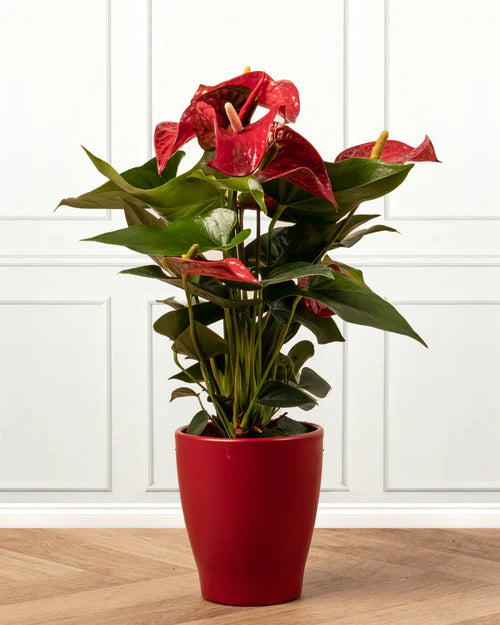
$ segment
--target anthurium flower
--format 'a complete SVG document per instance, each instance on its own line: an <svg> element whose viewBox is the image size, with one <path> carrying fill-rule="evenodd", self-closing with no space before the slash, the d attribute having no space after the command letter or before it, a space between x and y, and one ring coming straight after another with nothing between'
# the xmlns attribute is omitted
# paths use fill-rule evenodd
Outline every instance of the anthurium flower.
<svg viewBox="0 0 500 625"><path fill-rule="evenodd" d="M240 260L232 257L217 261L211 261L199 260L177 257L165 257L162 262L165 267L179 275L194 275L214 277L224 281L252 283L260 286L260 283Z"/></svg>
<svg viewBox="0 0 500 625"><path fill-rule="evenodd" d="M309 313L319 318L332 317L335 313L334 311L318 301L307 298L303 298L303 302L306 309ZM298 279L298 286L301 288L307 288L310 282L310 277L306 276ZM328 267L334 271L348 278L347 274L343 272L338 264L332 263Z"/></svg>
<svg viewBox="0 0 500 625"><path fill-rule="evenodd" d="M323 160L314 147L301 135L289 127L282 124L274 123L270 131L269 151L275 149L276 153L268 165L256 174L258 179L263 182L276 178L283 178L314 195L325 198L337 206Z"/></svg>
<svg viewBox="0 0 500 625"><path fill-rule="evenodd" d="M258 71L246 73L212 87L200 85L187 108L182 115L179 123L163 122L156 127L154 141L159 173L163 170L169 158L189 140L197 136L202 149L209 150L215 148L214 115L218 126L225 128L229 125L224 107L227 102L231 103L238 113L243 125L247 125L254 110L257 105L270 109L275 109L285 122L294 122L300 110L300 105L298 91L292 82L285 80L275 81L265 72Z"/></svg>
<svg viewBox="0 0 500 625"><path fill-rule="evenodd" d="M421 144L415 148L399 141L393 140L387 140L380 156L379 160L398 163L430 161L434 162L438 161L433 145L427 134ZM336 157L335 162L344 160L355 157L364 158L369 158L376 141L373 141L348 148L343 151Z"/></svg>

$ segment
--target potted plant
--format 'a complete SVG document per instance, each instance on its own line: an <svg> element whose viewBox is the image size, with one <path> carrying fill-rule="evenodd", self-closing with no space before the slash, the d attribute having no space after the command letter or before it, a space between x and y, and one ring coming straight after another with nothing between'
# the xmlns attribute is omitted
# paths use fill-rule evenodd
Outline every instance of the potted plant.
<svg viewBox="0 0 500 625"><path fill-rule="evenodd" d="M289 126L299 114L299 95L294 83L248 69L241 75L212 87L200 85L178 123L162 122L155 128L155 159L120 174L112 166L86 151L96 168L109 179L105 184L76 198L63 199L61 204L82 208L123 209L128 227L88 239L123 246L150 256L154 263L121 272L156 279L179 288L185 301L168 298L163 303L172 309L155 321L154 329L171 340L173 360L180 370L173 377L183 383L171 397L197 396L201 406L188 425L176 431L176 450L180 492L187 529L198 567L203 597L216 602L244 605L272 604L299 597L305 563L312 535L320 487L323 429L300 419L298 411L312 409L330 390L329 383L304 364L315 354L311 340L292 342L301 325L321 344L344 340L333 318L402 334L426 344L392 305L374 293L364 282L362 272L333 258L336 248L349 248L370 233L395 230L385 225L363 226L379 215L357 214L359 204L389 193L404 181L413 165L407 161L437 161L434 149L428 137L416 148L388 139L385 130L377 140L342 151L333 162L324 162L313 146ZM199 163L179 175L178 168L184 154L179 148L195 137L203 151ZM281 410L293 409L293 418ZM248 228L250 214L255 232Z"/></svg>

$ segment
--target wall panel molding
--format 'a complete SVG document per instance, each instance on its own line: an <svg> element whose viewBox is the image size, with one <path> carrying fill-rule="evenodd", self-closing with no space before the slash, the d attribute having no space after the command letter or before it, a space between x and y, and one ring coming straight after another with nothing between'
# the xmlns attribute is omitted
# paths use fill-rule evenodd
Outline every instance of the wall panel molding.
<svg viewBox="0 0 500 625"><path fill-rule="evenodd" d="M442 486L432 487L425 485L416 487L404 486L394 487L390 485L389 472L390 453L389 436L390 421L389 417L390 393L389 356L389 347L390 333L384 332L384 371L383 412L383 488L384 492L404 492L408 493L417 492L500 492L500 484L488 487L468 486L460 487L443 484ZM405 299L403 300L393 300L392 303L397 306L399 305L448 306L470 306L485 305L500 306L500 300L425 300Z"/></svg>
<svg viewBox="0 0 500 625"><path fill-rule="evenodd" d="M105 115L106 121L105 139L106 149L106 161L111 162L111 118L112 114L111 107L112 92L111 87L111 73L112 69L111 65L112 39L111 4L112 0L103 0L105 4L106 35L105 40L105 87L106 109ZM0 221L17 221L54 222L77 221L83 222L106 221L110 221L112 213L110 209L102 210L100 215L93 216L78 215L79 209L74 209L76 214L68 215L62 215L56 212L52 212L47 215L34 215L0 214Z"/></svg>
<svg viewBox="0 0 500 625"><path fill-rule="evenodd" d="M105 329L105 339L104 352L106 376L105 384L106 392L106 478L104 484L90 484L86 485L78 484L71 486L56 483L44 486L27 484L21 486L17 485L13 486L6 483L0 483L0 492L112 492L112 395L111 378L112 372L111 349L111 297L103 299L9 299L0 300L0 305L39 305L62 306L68 305L89 306L102 306L103 310Z"/></svg>
<svg viewBox="0 0 500 625"><path fill-rule="evenodd" d="M457 216L449 215L434 216L410 215L395 215L391 213L390 202L390 196L384 196L384 219L394 221L408 221L412 222L421 221L449 221L453 222L474 221L496 221L500 220L500 213L497 215L461 215ZM394 0L384 0L384 100L384 128L390 128L390 91L389 76L391 59L390 50L390 6Z"/></svg>

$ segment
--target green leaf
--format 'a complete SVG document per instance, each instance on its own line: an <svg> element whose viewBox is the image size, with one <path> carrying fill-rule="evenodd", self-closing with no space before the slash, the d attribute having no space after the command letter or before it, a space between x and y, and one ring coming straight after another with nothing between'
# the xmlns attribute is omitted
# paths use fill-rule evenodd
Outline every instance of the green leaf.
<svg viewBox="0 0 500 625"><path fill-rule="evenodd" d="M362 202L375 199L387 194L399 186L405 179L414 164L402 164L386 162L374 159L353 158L333 163L324 162L333 188L336 200L343 211L347 211L358 206Z"/></svg>
<svg viewBox="0 0 500 625"><path fill-rule="evenodd" d="M379 215L358 214L347 215L347 216L338 222L339 229L337 235L336 239L341 240L347 236L351 231L367 222L381 216Z"/></svg>
<svg viewBox="0 0 500 625"><path fill-rule="evenodd" d="M306 427L303 423L296 421L285 416L281 416L277 422L277 426L284 434L289 435L293 435L306 433L308 431Z"/></svg>
<svg viewBox="0 0 500 625"><path fill-rule="evenodd" d="M315 397L324 398L332 388L326 381L313 370L307 367L304 367L301 372L299 386L306 391L311 392Z"/></svg>
<svg viewBox="0 0 500 625"><path fill-rule="evenodd" d="M301 289L292 282L269 286L265 291L265 295L268 301L278 300L284 297L300 295L320 302L337 313L343 319L351 323L369 326L387 331L409 336L426 346L425 342L411 327L398 311L388 302L366 287L348 278L336 273L334 278L330 279L321 277L313 277L307 288Z"/></svg>
<svg viewBox="0 0 500 625"><path fill-rule="evenodd" d="M186 431L187 434L198 436L202 435L205 428L210 419L209 415L206 411L202 410L195 414L190 423Z"/></svg>
<svg viewBox="0 0 500 625"><path fill-rule="evenodd" d="M145 201L130 196L128 193L112 182L108 181L95 189L82 195L63 199L59 205L66 205L79 208L96 209L123 209L122 201L126 199L137 207L145 206ZM156 158L151 159L141 166L132 168L120 174L124 181L142 189L152 189L162 185L169 180L175 177L179 164L185 153L179 150L169 160L161 176L157 172L157 163Z"/></svg>
<svg viewBox="0 0 500 625"><path fill-rule="evenodd" d="M324 276L331 277L333 271L324 265L318 264L314 264L303 262L294 262L279 266L264 273L265 277L261 282L263 286L267 286L306 276Z"/></svg>
<svg viewBox="0 0 500 625"><path fill-rule="evenodd" d="M260 392L256 403L263 406L280 407L291 407L307 405L317 402L312 397L295 386L280 381L274 380L265 383Z"/></svg>
<svg viewBox="0 0 500 625"><path fill-rule="evenodd" d="M200 323L195 321L195 331L198 345L203 359L207 360L221 354L228 353L229 349L227 342L214 332ZM180 334L172 345L172 349L176 352L180 353L199 361L198 353L192 341L190 326Z"/></svg>
<svg viewBox="0 0 500 625"><path fill-rule="evenodd" d="M218 208L203 216L180 218L169 224L161 230L145 225L137 225L119 230L101 234L85 240L123 246L140 253L168 256L179 256L187 252L195 242L199 245L201 253L212 250L227 250L238 244L229 239L237 220L236 213L230 209Z"/></svg>
<svg viewBox="0 0 500 625"><path fill-rule="evenodd" d="M176 301L174 296L173 296L160 300L156 300L157 303L162 303L176 310L185 308L185 305L177 301Z"/></svg>
<svg viewBox="0 0 500 625"><path fill-rule="evenodd" d="M155 216L151 211L147 205L139 206L135 202L130 196L122 199L122 206L128 226L141 225L147 225L156 229L160 230L166 227L168 223L165 218Z"/></svg>
<svg viewBox="0 0 500 625"><path fill-rule="evenodd" d="M165 272L164 272L160 266L156 265L147 265L133 268L125 269L119 272L121 274L127 274L134 275L142 277L152 278L164 281L168 281L169 279Z"/></svg>
<svg viewBox="0 0 500 625"><path fill-rule="evenodd" d="M314 355L315 351L314 346L312 342L307 340L302 340L295 344L290 350L288 354L289 357L292 361L294 368L294 372L296 376L297 376L304 363Z"/></svg>
<svg viewBox="0 0 500 625"><path fill-rule="evenodd" d="M337 212L332 204L325 200L312 195L289 182L282 179L277 179L264 183L263 187L266 194L276 200L277 204L268 211L272 217L278 211L283 211L279 220L308 224L320 224L324 225L336 223L351 210L364 201L373 200L386 194L393 190L402 183L414 164L403 165L395 163L387 163L382 161L358 158L354 158L334 163L324 162L338 206Z"/></svg>
<svg viewBox="0 0 500 625"><path fill-rule="evenodd" d="M224 296L226 293L229 294L229 289L217 282L212 280L207 282L201 281L197 283L192 282L188 282L188 289L194 295L201 297L218 305L224 308L246 308L255 304L254 300L231 300ZM156 279L177 287L183 289L182 281L180 278L168 277L162 269L162 268L156 265L147 265L139 267L122 270L120 274L127 274ZM217 286L209 287L208 285L213 283ZM219 295L221 291L223 295Z"/></svg>
<svg viewBox="0 0 500 625"><path fill-rule="evenodd" d="M189 311L187 307L183 307L176 310L171 311L163 315L157 319L153 326L154 330L158 333L166 336L172 340L175 341L184 330L189 327ZM209 302L205 302L192 306L194 319L204 325L207 326L224 318L224 310L219 306Z"/></svg>
<svg viewBox="0 0 500 625"><path fill-rule="evenodd" d="M194 383L193 378L197 381L203 380L203 376L200 364L197 362L192 365L184 369L186 370L178 373L170 377L169 379L174 379L190 384ZM215 363L218 370L223 372L225 363L224 356L222 355L214 358Z"/></svg>
<svg viewBox="0 0 500 625"><path fill-rule="evenodd" d="M335 223L341 216L332 203L325 199L313 195L305 191L291 183L283 179L274 179L263 184L264 193L278 203L268 209L269 215L274 217L277 212L281 212L280 220L284 221L300 223L321 224L326 224Z"/></svg>
<svg viewBox="0 0 500 625"><path fill-rule="evenodd" d="M105 176L123 191L156 209L170 221L186 217L200 215L223 205L224 201L224 193L207 182L191 175L191 171L176 177L161 185L154 188L146 189L140 188L130 183L110 165L83 148L99 172Z"/></svg>
<svg viewBox="0 0 500 625"><path fill-rule="evenodd" d="M170 402L177 398L184 397L192 396L196 397L199 395L193 389L186 387L179 387L173 391L171 395Z"/></svg>
<svg viewBox="0 0 500 625"><path fill-rule="evenodd" d="M292 323L299 323L311 331L316 337L318 344L325 344L333 342L344 342L344 338L332 317L327 317L321 318L309 313L301 301L296 309ZM271 308L273 316L282 324L287 323L291 312L292 298L286 298L272 303Z"/></svg>
<svg viewBox="0 0 500 625"><path fill-rule="evenodd" d="M275 437L284 436L285 434L282 430L276 427L272 427L274 428L265 429L260 437L261 438L270 438Z"/></svg>
<svg viewBox="0 0 500 625"><path fill-rule="evenodd" d="M227 176L219 172L215 173L215 170L209 170L214 173L207 174L203 169L199 169L191 174L191 177L200 179L211 184L216 188L220 190L227 190L250 194L263 212L267 214L267 209L264 200L264 190L254 174L244 177L233 177Z"/></svg>
<svg viewBox="0 0 500 625"><path fill-rule="evenodd" d="M349 248L357 243L365 236L372 233L380 232L384 231L398 233L396 229L382 224L378 224L366 229L358 230L351 233L350 235L343 239L336 245Z"/></svg>

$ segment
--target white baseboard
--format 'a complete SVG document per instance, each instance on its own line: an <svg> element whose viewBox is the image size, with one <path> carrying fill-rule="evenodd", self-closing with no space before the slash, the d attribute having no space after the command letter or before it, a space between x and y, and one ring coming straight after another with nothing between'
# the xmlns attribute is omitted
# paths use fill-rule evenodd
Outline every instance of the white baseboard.
<svg viewBox="0 0 500 625"><path fill-rule="evenodd" d="M316 524L318 528L470 528L500 528L500 504L495 504L320 504ZM152 505L134 504L0 504L0 528L27 528L114 527L175 528L184 527L182 512L179 504L156 504Z"/></svg>

